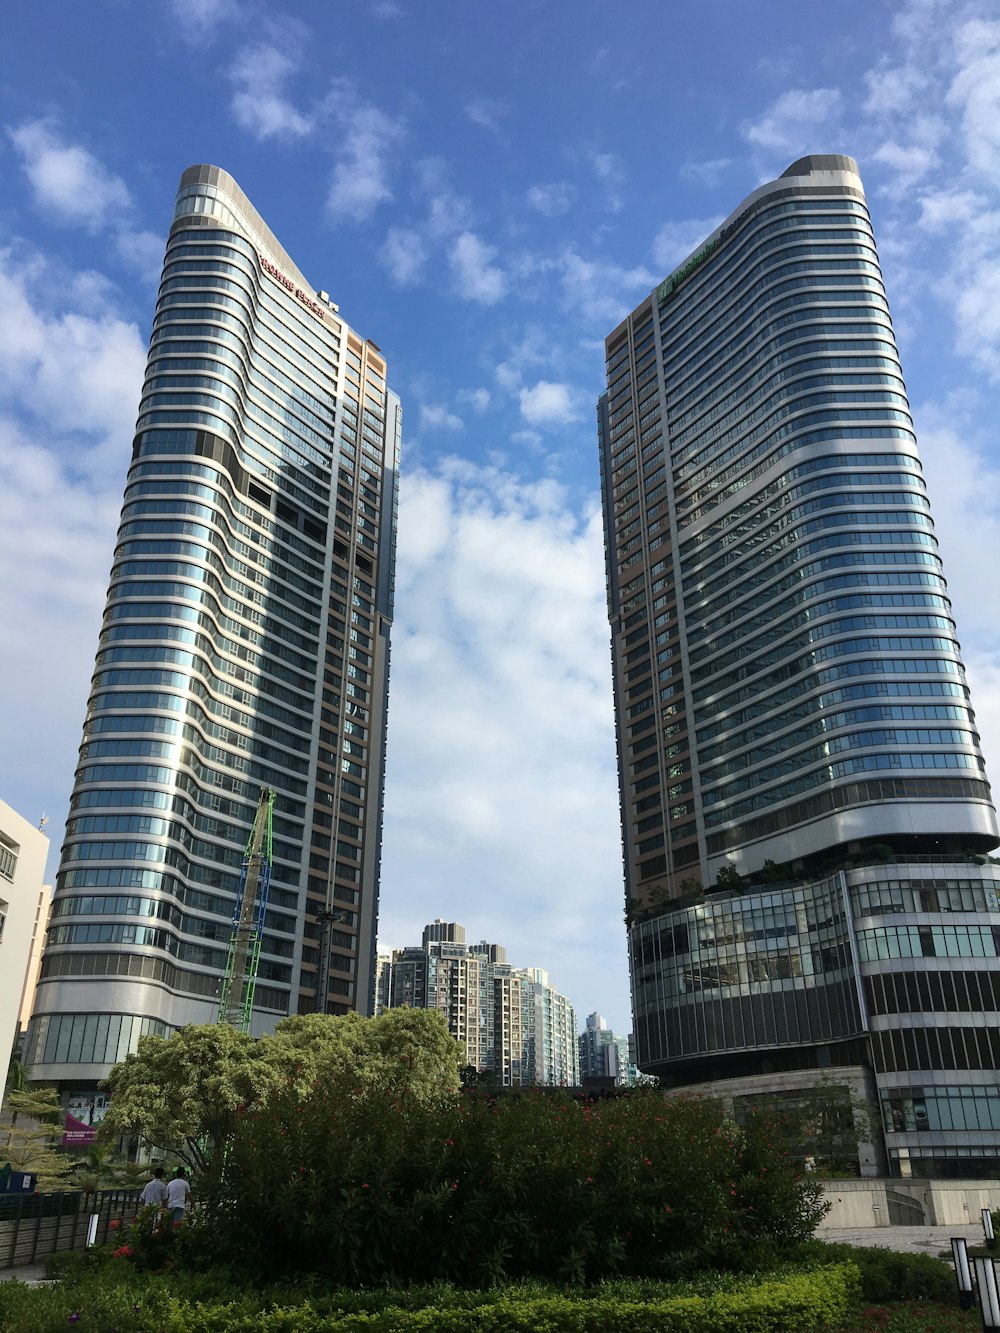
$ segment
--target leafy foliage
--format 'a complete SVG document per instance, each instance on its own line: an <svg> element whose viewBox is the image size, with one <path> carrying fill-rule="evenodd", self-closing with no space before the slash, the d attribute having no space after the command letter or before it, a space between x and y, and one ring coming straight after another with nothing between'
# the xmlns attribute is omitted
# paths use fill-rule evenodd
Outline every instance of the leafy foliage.
<svg viewBox="0 0 1000 1333"><path fill-rule="evenodd" d="M745 1330L795 1331L846 1318L857 1300L857 1271L850 1265L748 1281L698 1293L642 1288L627 1292L610 1287L566 1292L538 1285L468 1293L440 1286L426 1290L312 1293L307 1301L290 1293L257 1294L208 1274L202 1282L137 1273L130 1263L114 1260L90 1270L64 1271L64 1282L54 1287L32 1288L16 1283L0 1283L0 1326L8 1333L55 1333L71 1322L82 1330L117 1330L122 1333L278 1333L345 1333L349 1330L424 1330L428 1333L499 1333L511 1330L587 1333L671 1333L741 1333Z"/></svg>
<svg viewBox="0 0 1000 1333"><path fill-rule="evenodd" d="M138 1132L152 1145L174 1154L196 1170L204 1167L209 1147L222 1148L232 1136L239 1110L258 1103L292 1079L301 1089L320 1081L421 1099L458 1088L459 1050L442 1016L435 1012L399 1009L372 1020L353 1013L338 1017L319 1015L290 1017L279 1023L274 1034L257 1040L226 1025L188 1025L168 1038L142 1037L135 1052L113 1068L106 1082L112 1098L100 1132L105 1141L120 1134Z"/></svg>
<svg viewBox="0 0 1000 1333"><path fill-rule="evenodd" d="M56 1090L51 1087L35 1085L9 1091L4 1104L4 1114L0 1121L0 1165L8 1162L15 1171L36 1175L38 1189L55 1190L66 1188L66 1179L73 1165L72 1159L58 1150L62 1135L61 1124L62 1111Z"/></svg>
<svg viewBox="0 0 1000 1333"><path fill-rule="evenodd" d="M949 1263L926 1255L901 1253L880 1247L852 1246L814 1240L801 1247L794 1256L802 1261L821 1264L853 1262L860 1270L862 1299L873 1304L912 1301L953 1304L956 1292L954 1269Z"/></svg>
<svg viewBox="0 0 1000 1333"><path fill-rule="evenodd" d="M808 1237L825 1210L818 1188L787 1165L771 1122L761 1116L742 1129L725 1120L716 1103L645 1092L588 1106L564 1095L508 1094L495 1099L476 1093L421 1100L319 1081L304 1089L297 1078L279 1087L266 1101L243 1109L224 1161L218 1155L200 1183L212 1210L209 1225L230 1258L266 1275L320 1270L331 1280L353 1285L444 1280L472 1286L537 1276L587 1283L615 1273L672 1277L713 1263L730 1268Z"/></svg>
<svg viewBox="0 0 1000 1333"><path fill-rule="evenodd" d="M168 1038L149 1036L140 1038L136 1052L114 1067L105 1083L112 1096L99 1135L104 1140L124 1133L141 1132L148 1143L173 1153L192 1166L204 1164L203 1142L224 1143L233 1129L237 1106L258 1098L273 1082L273 1073L262 1065L258 1041L226 1025L188 1025Z"/></svg>

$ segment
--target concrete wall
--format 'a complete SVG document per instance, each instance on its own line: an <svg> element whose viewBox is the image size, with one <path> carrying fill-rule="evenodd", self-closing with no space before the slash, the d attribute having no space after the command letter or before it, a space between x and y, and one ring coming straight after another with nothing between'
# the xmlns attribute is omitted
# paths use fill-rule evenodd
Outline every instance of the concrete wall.
<svg viewBox="0 0 1000 1333"><path fill-rule="evenodd" d="M831 1204L830 1210L817 1229L819 1234L828 1229L883 1227L894 1225L974 1225L980 1222L982 1208L1000 1209L1000 1180L948 1181L880 1178L852 1180L820 1180L826 1198Z"/></svg>

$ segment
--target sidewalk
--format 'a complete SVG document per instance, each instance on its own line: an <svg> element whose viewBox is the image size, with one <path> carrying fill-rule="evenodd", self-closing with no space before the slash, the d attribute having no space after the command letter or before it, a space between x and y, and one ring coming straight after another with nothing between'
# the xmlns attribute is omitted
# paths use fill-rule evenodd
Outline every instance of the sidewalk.
<svg viewBox="0 0 1000 1333"><path fill-rule="evenodd" d="M11 1268L0 1269L0 1281L19 1280L29 1285L36 1285L47 1280L45 1276L45 1265L40 1263L23 1265Z"/></svg>
<svg viewBox="0 0 1000 1333"><path fill-rule="evenodd" d="M981 1246L985 1243L982 1225L893 1226L821 1230L816 1237L821 1240L864 1247L879 1247L902 1252L927 1254L936 1257L950 1257L950 1242L952 1237L963 1237L970 1246Z"/></svg>

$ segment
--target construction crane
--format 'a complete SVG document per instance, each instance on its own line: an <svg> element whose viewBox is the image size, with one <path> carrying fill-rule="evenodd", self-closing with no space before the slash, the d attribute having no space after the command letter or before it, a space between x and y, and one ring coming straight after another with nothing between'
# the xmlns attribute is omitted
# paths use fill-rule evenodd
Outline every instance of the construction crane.
<svg viewBox="0 0 1000 1333"><path fill-rule="evenodd" d="M243 859L225 970L220 991L217 1022L226 1023L243 1032L250 1031L272 865L272 832L274 791L266 787L261 789L259 801Z"/></svg>

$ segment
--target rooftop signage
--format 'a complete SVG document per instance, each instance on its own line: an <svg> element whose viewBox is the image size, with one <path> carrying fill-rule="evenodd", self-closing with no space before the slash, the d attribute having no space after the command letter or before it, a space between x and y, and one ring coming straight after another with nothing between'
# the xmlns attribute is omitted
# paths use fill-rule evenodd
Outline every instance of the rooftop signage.
<svg viewBox="0 0 1000 1333"><path fill-rule="evenodd" d="M699 251L680 268L676 270L660 283L656 291L657 302L662 303L670 297L678 286L714 252L725 239L748 219L753 209L746 209L731 223L723 229Z"/></svg>
<svg viewBox="0 0 1000 1333"><path fill-rule="evenodd" d="M261 268L292 294L304 305L320 318L324 317L324 308L279 269L258 252L258 257Z"/></svg>

